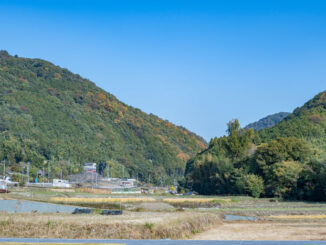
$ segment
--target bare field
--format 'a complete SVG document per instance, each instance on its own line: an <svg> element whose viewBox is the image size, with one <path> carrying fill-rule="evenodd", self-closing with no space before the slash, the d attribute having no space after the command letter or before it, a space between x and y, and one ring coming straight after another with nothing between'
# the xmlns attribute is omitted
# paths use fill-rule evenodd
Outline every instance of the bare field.
<svg viewBox="0 0 326 245"><path fill-rule="evenodd" d="M326 240L326 222L318 222L309 223L301 222L254 222L250 223L246 222L226 222L208 231L196 235L191 239L202 240Z"/></svg>

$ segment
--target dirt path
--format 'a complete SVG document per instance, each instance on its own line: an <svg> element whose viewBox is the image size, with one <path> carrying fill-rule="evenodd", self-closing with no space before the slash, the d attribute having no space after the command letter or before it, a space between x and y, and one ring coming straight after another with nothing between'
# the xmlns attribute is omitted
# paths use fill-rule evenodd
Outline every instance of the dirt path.
<svg viewBox="0 0 326 245"><path fill-rule="evenodd" d="M233 223L225 223L215 228L197 235L191 238L197 240L326 240L326 222L316 222L310 223L294 222L288 223L274 222L266 223L262 222L252 223L248 223L243 222Z"/></svg>

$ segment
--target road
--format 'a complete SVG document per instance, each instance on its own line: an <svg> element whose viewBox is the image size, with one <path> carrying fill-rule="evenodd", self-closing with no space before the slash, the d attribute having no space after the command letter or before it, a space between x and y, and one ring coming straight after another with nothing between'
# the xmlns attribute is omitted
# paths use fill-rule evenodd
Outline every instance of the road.
<svg viewBox="0 0 326 245"><path fill-rule="evenodd" d="M95 243L99 245L102 244L108 244L123 245L121 244L130 245L156 245L160 244L167 245L225 245L326 245L326 241L206 241L184 240L96 240L92 239L88 240L84 239L40 239L18 238L0 238L0 245L10 245L11 243L16 245L24 243L35 244L41 243L60 244L61 243L66 244L70 244L75 243L80 244Z"/></svg>

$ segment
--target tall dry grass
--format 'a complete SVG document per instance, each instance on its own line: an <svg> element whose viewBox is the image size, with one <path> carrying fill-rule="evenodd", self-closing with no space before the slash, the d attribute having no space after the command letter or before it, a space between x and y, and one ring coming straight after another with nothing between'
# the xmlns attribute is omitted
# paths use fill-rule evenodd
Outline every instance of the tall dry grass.
<svg viewBox="0 0 326 245"><path fill-rule="evenodd" d="M173 203L179 203L190 202L199 203L216 202L229 202L232 200L230 199L225 199L207 198L167 198L163 199L164 202Z"/></svg>
<svg viewBox="0 0 326 245"><path fill-rule="evenodd" d="M80 188L75 190L78 192L90 193L95 194L110 194L113 192L109 189L100 189L84 188Z"/></svg>
<svg viewBox="0 0 326 245"><path fill-rule="evenodd" d="M192 208L205 207L207 208L216 206L220 206L225 205L231 202L231 199L225 199L207 198L166 198L162 201L173 205L174 207L185 208Z"/></svg>
<svg viewBox="0 0 326 245"><path fill-rule="evenodd" d="M154 198L109 198L111 197L105 198L92 198L64 197L53 197L49 200L53 202L68 203L75 203L73 204L82 203L128 203L147 202L154 202L157 200Z"/></svg>
<svg viewBox="0 0 326 245"><path fill-rule="evenodd" d="M324 214L318 214L314 215L276 215L268 216L268 218L278 219L287 220L298 220L302 219L306 220L326 219L326 215Z"/></svg>
<svg viewBox="0 0 326 245"><path fill-rule="evenodd" d="M75 189L69 189L55 188L51 188L50 191L53 192L68 192L72 193L75 192Z"/></svg>
<svg viewBox="0 0 326 245"><path fill-rule="evenodd" d="M97 215L88 216L84 215L75 216L61 217L63 219L58 219L54 216L50 219L37 213L30 216L23 216L7 215L0 217L0 237L19 237L42 238L55 238L78 239L163 239L167 238L174 239L180 239L189 238L194 234L211 228L211 227L221 223L221 217L210 213L196 213L189 215L181 215L170 213L170 218L166 217L158 222L153 221L141 218L142 213L137 223L135 220L124 221L122 216L118 218L121 220L114 222L107 222L109 218ZM86 222L89 218L90 222Z"/></svg>

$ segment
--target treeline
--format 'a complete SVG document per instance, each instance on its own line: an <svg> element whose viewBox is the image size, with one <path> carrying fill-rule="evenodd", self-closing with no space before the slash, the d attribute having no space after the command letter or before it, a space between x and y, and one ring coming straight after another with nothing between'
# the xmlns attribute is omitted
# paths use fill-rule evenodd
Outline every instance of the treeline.
<svg viewBox="0 0 326 245"><path fill-rule="evenodd" d="M247 130L241 129L238 120L233 120L228 125L228 135L220 138L216 138L212 139L207 149L200 153L195 157L188 161L185 174L185 179L181 183L181 188L195 190L201 194L212 195L228 194L226 195L239 194L250 195L254 197L278 197L292 199L322 201L326 201L326 161L319 158L322 155L313 148L303 139L292 137L279 137L263 142L258 134L254 133L252 129Z"/></svg>

